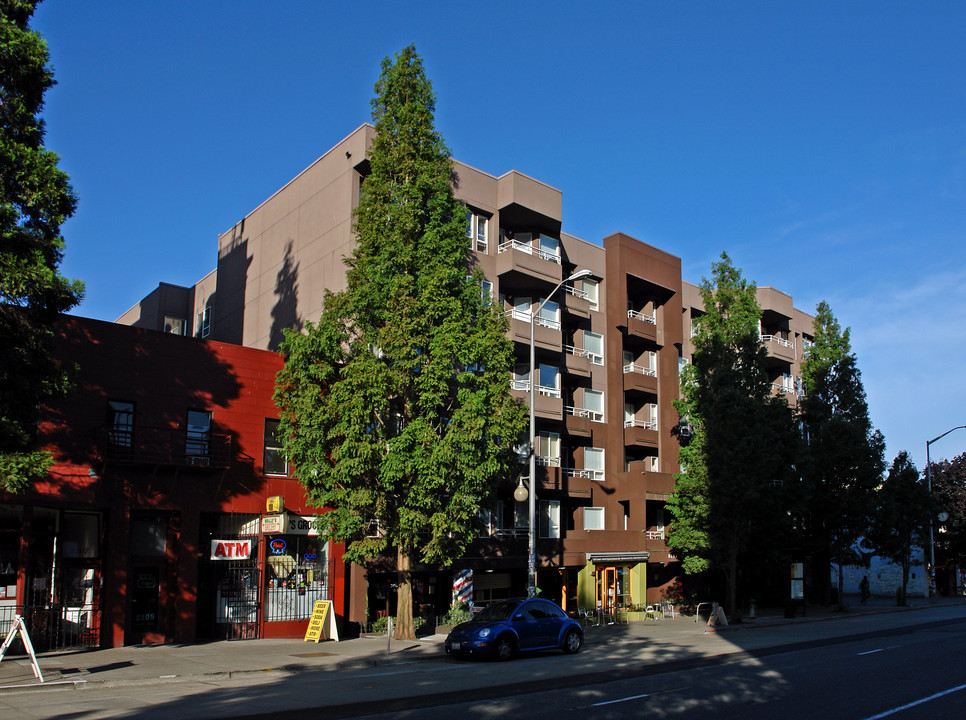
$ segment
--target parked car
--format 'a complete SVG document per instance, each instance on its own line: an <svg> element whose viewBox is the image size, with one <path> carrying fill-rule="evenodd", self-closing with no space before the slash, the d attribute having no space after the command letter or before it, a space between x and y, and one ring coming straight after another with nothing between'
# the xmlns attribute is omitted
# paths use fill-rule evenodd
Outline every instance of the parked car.
<svg viewBox="0 0 966 720"><path fill-rule="evenodd" d="M451 630L444 643L446 654L473 656L489 656L501 661L509 659L516 653L550 649L559 649L568 654L578 653L583 643L583 631L578 622L571 618L556 604L548 600L537 598L515 598L493 602L476 614L472 620L462 623Z"/></svg>

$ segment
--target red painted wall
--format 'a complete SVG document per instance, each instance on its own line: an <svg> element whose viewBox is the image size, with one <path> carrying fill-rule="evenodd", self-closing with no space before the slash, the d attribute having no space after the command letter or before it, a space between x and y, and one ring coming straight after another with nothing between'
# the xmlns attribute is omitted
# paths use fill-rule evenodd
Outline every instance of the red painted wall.
<svg viewBox="0 0 966 720"><path fill-rule="evenodd" d="M27 495L0 497L1 503L65 509L88 509L103 512L102 573L102 644L111 646L140 641L184 641L194 639L199 581L199 559L210 553L199 527L203 513L265 513L267 497L282 495L288 513L310 515L316 511L307 505L303 487L294 479L262 474L264 419L278 417L272 399L275 375L283 363L277 353L223 343L205 341L65 315L58 329L57 356L65 364L76 365L75 388L68 397L49 406L39 427L45 445L55 458L48 478ZM98 444L98 431L106 422L108 400L136 402L134 437L155 437L183 437L188 409L212 411L212 433L231 437L231 461L224 467L186 467L182 464L105 462ZM163 565L161 615L165 631L139 638L132 632L129 580L132 560L129 551L131 517L143 512L169 516L168 555ZM343 617L346 573L342 567L331 574L336 615ZM342 546L330 547L330 556L341 566ZM293 635L305 631L293 626Z"/></svg>

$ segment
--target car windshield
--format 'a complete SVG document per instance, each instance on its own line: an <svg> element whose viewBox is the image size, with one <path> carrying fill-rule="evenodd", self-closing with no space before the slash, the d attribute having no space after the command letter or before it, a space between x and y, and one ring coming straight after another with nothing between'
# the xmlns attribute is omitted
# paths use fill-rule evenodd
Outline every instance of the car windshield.
<svg viewBox="0 0 966 720"><path fill-rule="evenodd" d="M482 621L499 621L508 620L514 611L519 605L519 601L500 601L488 605L475 616L473 620Z"/></svg>

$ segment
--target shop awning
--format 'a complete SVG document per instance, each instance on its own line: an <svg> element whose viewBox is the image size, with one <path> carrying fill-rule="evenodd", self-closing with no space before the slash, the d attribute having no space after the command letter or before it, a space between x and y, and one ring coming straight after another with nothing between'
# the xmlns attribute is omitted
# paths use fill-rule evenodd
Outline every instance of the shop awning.
<svg viewBox="0 0 966 720"><path fill-rule="evenodd" d="M605 565L634 564L648 561L650 553L646 551L633 551L631 552L612 552L590 553L589 558L590 562L596 565Z"/></svg>

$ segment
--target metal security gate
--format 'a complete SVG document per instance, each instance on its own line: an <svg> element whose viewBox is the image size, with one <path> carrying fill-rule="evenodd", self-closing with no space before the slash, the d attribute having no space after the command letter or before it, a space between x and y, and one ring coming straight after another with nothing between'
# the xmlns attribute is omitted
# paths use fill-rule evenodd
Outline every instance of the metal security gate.
<svg viewBox="0 0 966 720"><path fill-rule="evenodd" d="M94 595L96 572L91 568L70 569L60 573L58 590L52 596L50 589L51 569L36 569L27 573L25 585L28 589L24 604L0 607L0 632L5 636L12 626L15 615L23 616L33 647L38 651L45 651L98 646L100 642L101 604L95 601Z"/></svg>
<svg viewBox="0 0 966 720"><path fill-rule="evenodd" d="M225 639L255 639L259 636L258 613L260 604L259 599L261 584L261 570L256 566L235 566L221 567L221 577L218 584L216 612L216 623L223 625Z"/></svg>

